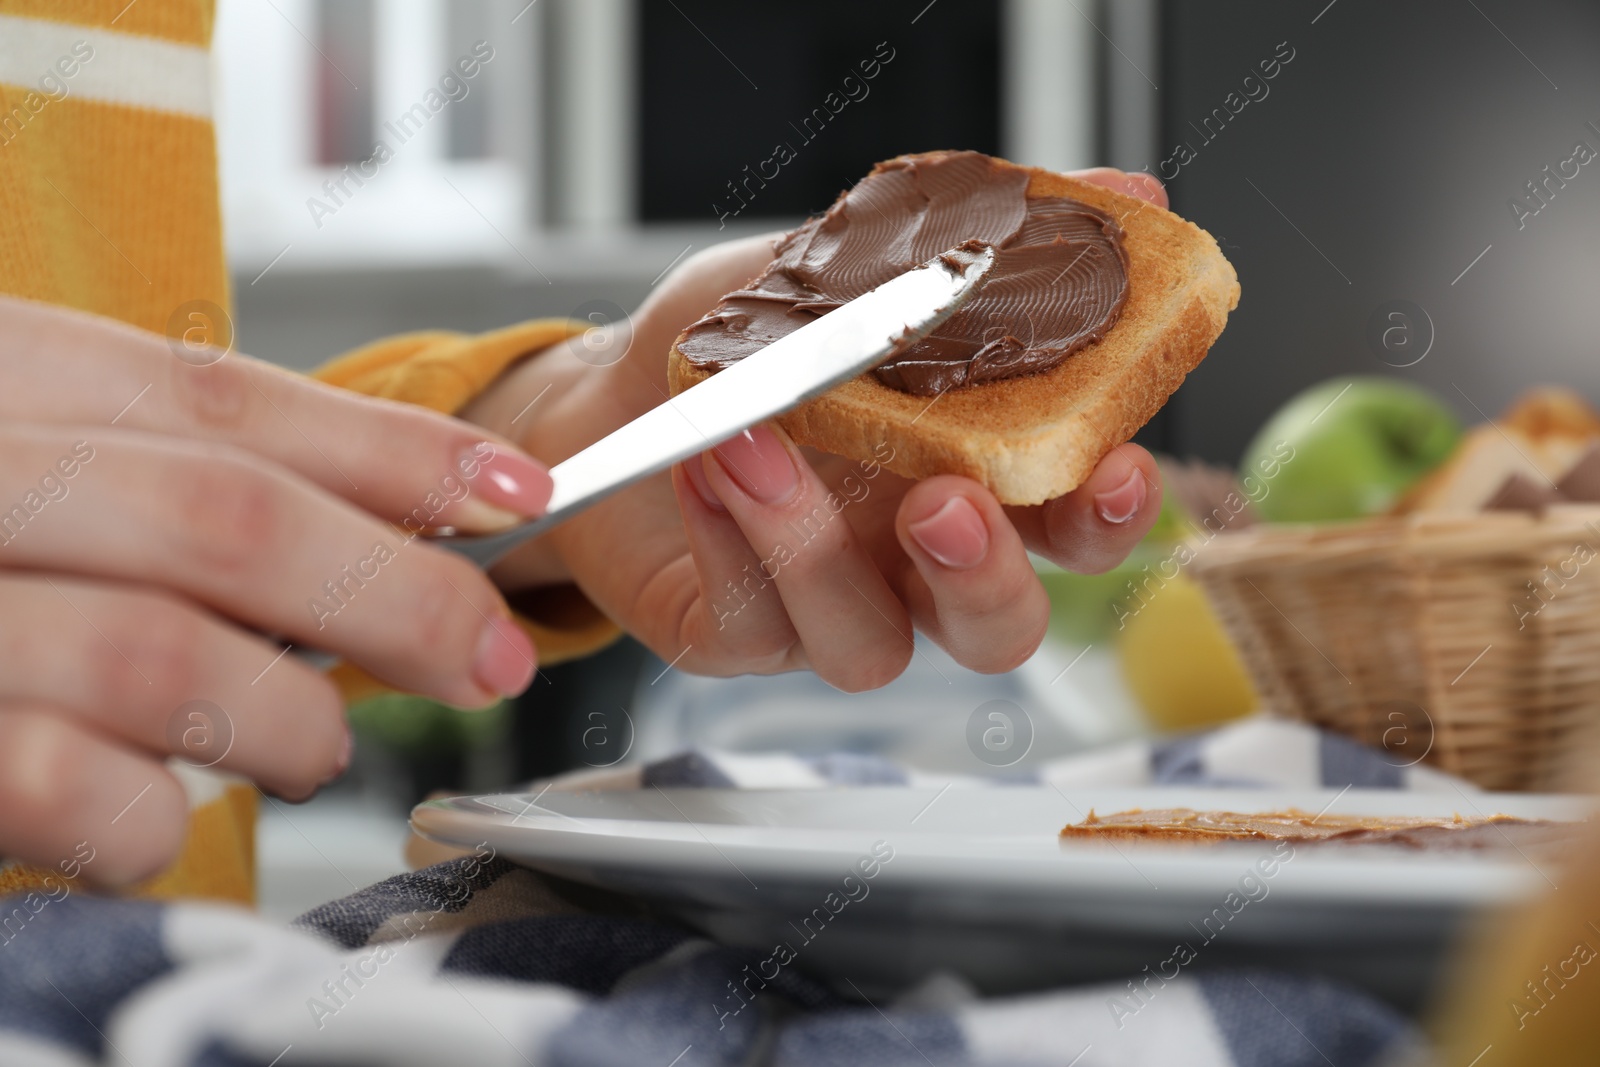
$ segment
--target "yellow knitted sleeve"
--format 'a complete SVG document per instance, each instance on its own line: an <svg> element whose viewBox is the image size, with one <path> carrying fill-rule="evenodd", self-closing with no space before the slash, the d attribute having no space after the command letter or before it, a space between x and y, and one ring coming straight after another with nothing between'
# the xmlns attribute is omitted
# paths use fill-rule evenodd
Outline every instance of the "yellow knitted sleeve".
<svg viewBox="0 0 1600 1067"><path fill-rule="evenodd" d="M207 87L214 0L0 0L0 270L0 293L106 316L160 334L180 308L198 300L222 308L231 304L224 256L211 98ZM455 413L517 360L570 336L584 325L548 319L476 336L447 333L412 334L370 344L322 368L319 378L358 391ZM190 831L182 853L170 869L129 892L149 898L200 897L248 902L253 898L257 790L235 778L174 763L191 807ZM619 630L571 586L547 589L512 601L546 665L596 650L615 638ZM0 895L52 886L59 872L0 859ZM349 700L380 692L376 682L347 668L337 675Z"/></svg>
<svg viewBox="0 0 1600 1067"><path fill-rule="evenodd" d="M479 335L432 331L401 335L376 341L332 360L313 374L319 380L374 396L412 403L449 414L457 413L519 360L582 332L588 324L562 319L534 320ZM535 642L541 664L546 666L586 655L611 643L622 632L570 584L523 594L514 600L518 622ZM387 691L378 681L350 664L342 664L331 674L351 703Z"/></svg>

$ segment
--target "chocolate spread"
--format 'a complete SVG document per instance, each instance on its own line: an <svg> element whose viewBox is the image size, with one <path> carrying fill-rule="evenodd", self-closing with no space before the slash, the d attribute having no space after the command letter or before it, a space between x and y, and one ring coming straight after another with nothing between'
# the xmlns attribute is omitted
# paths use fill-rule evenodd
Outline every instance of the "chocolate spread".
<svg viewBox="0 0 1600 1067"><path fill-rule="evenodd" d="M722 370L821 315L954 246L975 239L996 246L996 264L973 299L930 336L874 371L885 386L928 397L953 388L1046 371L1103 337L1116 322L1128 297L1127 265L1120 226L1110 216L1084 203L1061 197L1027 198L1030 174L975 152L947 152L883 162L827 210L781 240L773 263L745 289L728 294L714 311L689 327L677 347L690 364Z"/></svg>
<svg viewBox="0 0 1600 1067"><path fill-rule="evenodd" d="M1085 821L1063 828L1062 839L1198 843L1258 840L1286 840L1296 844L1390 845L1417 850L1495 850L1523 845L1556 844L1571 840L1576 824L1521 819L1502 815L1474 818L1383 817L1319 815L1296 810L1257 814L1185 809L1167 809L1098 815L1091 811Z"/></svg>

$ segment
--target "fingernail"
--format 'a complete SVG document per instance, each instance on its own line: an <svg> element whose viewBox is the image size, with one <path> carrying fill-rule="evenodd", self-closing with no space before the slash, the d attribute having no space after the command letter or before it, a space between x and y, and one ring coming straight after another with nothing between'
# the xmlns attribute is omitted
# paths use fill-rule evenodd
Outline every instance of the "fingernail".
<svg viewBox="0 0 1600 1067"><path fill-rule="evenodd" d="M508 619L495 619L486 626L478 642L474 664L474 679L483 688L505 697L515 696L525 690L533 678L536 665L536 654L532 642L516 624Z"/></svg>
<svg viewBox="0 0 1600 1067"><path fill-rule="evenodd" d="M1104 521L1115 526L1128 522L1136 515L1146 498L1146 489L1141 472L1136 468L1130 471L1126 479L1115 488L1096 494L1094 500L1097 512Z"/></svg>
<svg viewBox="0 0 1600 1067"><path fill-rule="evenodd" d="M336 759L335 769L320 783L325 786L342 776L349 768L353 753L353 734L348 724L346 723L339 753Z"/></svg>
<svg viewBox="0 0 1600 1067"><path fill-rule="evenodd" d="M985 558L989 542L989 534L981 515L969 500L962 496L954 496L929 517L908 525L908 531L919 546L942 565L955 569L968 569L977 565Z"/></svg>
<svg viewBox="0 0 1600 1067"><path fill-rule="evenodd" d="M481 503L522 518L533 517L543 513L552 494L553 483L547 468L531 458L503 447L481 444L463 453L459 462L462 472L470 471L476 466L476 473L468 475L472 488L481 498Z"/></svg>
<svg viewBox="0 0 1600 1067"><path fill-rule="evenodd" d="M726 507L711 486L704 469L704 461L702 456L697 455L689 458L683 465L686 476L697 495L708 508L717 512L726 512Z"/></svg>
<svg viewBox="0 0 1600 1067"><path fill-rule="evenodd" d="M792 498L798 487L799 479L792 456L770 427L762 425L746 431L714 449L714 453L720 465L739 488L756 501L770 505L782 504Z"/></svg>

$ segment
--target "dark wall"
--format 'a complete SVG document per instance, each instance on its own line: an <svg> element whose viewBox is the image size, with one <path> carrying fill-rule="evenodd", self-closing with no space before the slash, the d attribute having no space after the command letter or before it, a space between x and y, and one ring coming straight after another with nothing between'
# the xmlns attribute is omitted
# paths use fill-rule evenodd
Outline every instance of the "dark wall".
<svg viewBox="0 0 1600 1067"><path fill-rule="evenodd" d="M1163 157L1183 140L1195 154L1168 182L1175 209L1214 233L1240 274L1243 299L1223 338L1169 408L1168 447L1231 463L1260 422L1294 390L1339 373L1391 373L1432 387L1472 419L1498 411L1522 387L1544 381L1567 383L1600 400L1600 158L1545 195L1550 203L1520 225L1507 202L1514 196L1537 208L1525 185L1571 157L1578 141L1599 152L1600 98L1600 5L1590 0L1325 0L1172 1L1163 17ZM1386 365L1365 338L1372 316L1397 299L1422 307L1437 336L1424 359L1402 370ZM1209 142L1201 121L1278 49L1284 41L1295 57L1224 126L1213 120ZM1416 346L1424 341L1428 325L1413 313Z"/></svg>
<svg viewBox="0 0 1600 1067"><path fill-rule="evenodd" d="M964 0L929 5L928 0L813 0L804 4L750 3L746 0L653 0L640 4L640 215L644 221L714 221L723 213L790 219L821 211L880 159L932 148L967 148L995 154L999 138L999 13L997 0Z"/></svg>

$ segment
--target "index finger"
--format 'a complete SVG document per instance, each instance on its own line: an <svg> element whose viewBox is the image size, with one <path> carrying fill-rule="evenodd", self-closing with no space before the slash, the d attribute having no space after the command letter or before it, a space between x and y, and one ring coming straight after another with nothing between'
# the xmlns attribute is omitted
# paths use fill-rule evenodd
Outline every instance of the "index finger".
<svg viewBox="0 0 1600 1067"><path fill-rule="evenodd" d="M476 531L500 529L543 512L553 486L546 468L509 443L464 422L412 405L360 395L314 381L248 357L229 355L205 366L178 359L163 337L88 315L0 298L0 313L9 329L0 332L0 371L8 385L0 394L0 417L29 422L89 424L112 422L121 427L233 445L270 459L371 512L416 532L424 527L453 526Z"/></svg>

